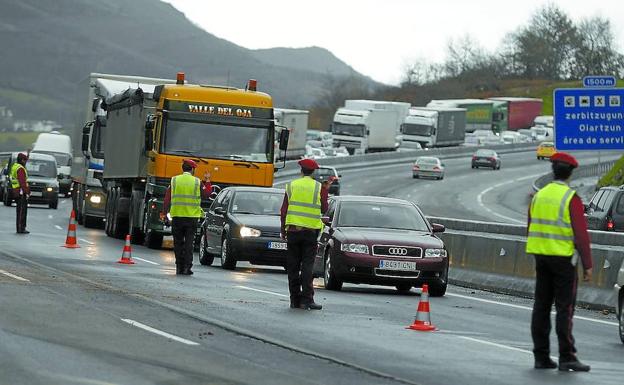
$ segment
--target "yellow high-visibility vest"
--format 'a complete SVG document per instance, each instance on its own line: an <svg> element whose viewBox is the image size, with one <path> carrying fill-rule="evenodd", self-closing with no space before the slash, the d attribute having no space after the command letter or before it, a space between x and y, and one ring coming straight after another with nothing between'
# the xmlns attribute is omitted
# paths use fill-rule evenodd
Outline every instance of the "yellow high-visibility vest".
<svg viewBox="0 0 624 385"><path fill-rule="evenodd" d="M11 186L14 190L20 187L20 185L17 173L20 168L24 170L26 180L28 179L28 175L27 171L25 167L19 163L16 162L12 165L10 174L11 180Z"/></svg>
<svg viewBox="0 0 624 385"><path fill-rule="evenodd" d="M304 176L287 184L286 189L286 193L288 197L288 209L285 222L287 228L290 225L303 227L311 229L323 229L323 224L321 218L321 199L320 194L321 188L321 184L308 176Z"/></svg>
<svg viewBox="0 0 624 385"><path fill-rule="evenodd" d="M526 252L532 254L572 257L575 248L574 241L574 234L571 222L569 205L575 193L568 185L562 182L555 181L542 188L533 198L530 209L531 221L529 228L526 248Z"/></svg>
<svg viewBox="0 0 624 385"><path fill-rule="evenodd" d="M201 201L201 194L200 190L201 184L200 180L189 173L185 172L183 174L173 177L171 181L171 202L170 213L172 217L178 217L199 218L202 216Z"/></svg>

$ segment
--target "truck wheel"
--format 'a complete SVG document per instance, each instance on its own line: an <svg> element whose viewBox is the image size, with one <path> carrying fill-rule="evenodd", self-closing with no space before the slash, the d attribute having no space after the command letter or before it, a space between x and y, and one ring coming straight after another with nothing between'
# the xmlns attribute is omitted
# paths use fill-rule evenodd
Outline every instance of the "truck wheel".
<svg viewBox="0 0 624 385"><path fill-rule="evenodd" d="M135 212L138 211L137 203L138 203L133 194L130 204L129 223L129 231L131 235L131 242L134 244L143 244L145 235L141 227L137 227L135 221Z"/></svg>
<svg viewBox="0 0 624 385"><path fill-rule="evenodd" d="M223 240L222 244L221 261L221 266L225 269L230 270L234 270L236 267L237 261L231 250L231 242L226 234Z"/></svg>
<svg viewBox="0 0 624 385"><path fill-rule="evenodd" d="M162 249L163 235L159 233L157 233L151 230L147 230L145 234L144 241L145 246L151 249Z"/></svg>
<svg viewBox="0 0 624 385"><path fill-rule="evenodd" d="M114 190L109 188L107 191L107 197L105 209L105 232L107 236L112 237L112 207L114 200Z"/></svg>
<svg viewBox="0 0 624 385"><path fill-rule="evenodd" d="M214 261L215 255L208 252L204 234L202 234L200 238L199 247L199 260L201 265L210 266L212 265Z"/></svg>

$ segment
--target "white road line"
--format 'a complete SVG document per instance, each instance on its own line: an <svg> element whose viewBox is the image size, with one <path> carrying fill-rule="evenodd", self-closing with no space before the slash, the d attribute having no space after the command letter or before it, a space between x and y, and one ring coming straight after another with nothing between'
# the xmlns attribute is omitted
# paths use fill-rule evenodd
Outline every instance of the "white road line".
<svg viewBox="0 0 624 385"><path fill-rule="evenodd" d="M134 259L145 262L150 264L157 265L161 265L158 263L154 262L144 259L137 257L131 257Z"/></svg>
<svg viewBox="0 0 624 385"><path fill-rule="evenodd" d="M282 297L290 297L287 295L270 291L263 290L259 289L252 288L250 287L237 285L236 287L241 289L259 292L267 294L269 294Z"/></svg>
<svg viewBox="0 0 624 385"><path fill-rule="evenodd" d="M147 331L167 338L184 344L195 346L200 344L195 342L194 342L156 329L138 322L130 319L120 319L124 322Z"/></svg>
<svg viewBox="0 0 624 385"><path fill-rule="evenodd" d="M29 280L19 276L13 274L5 271L4 270L0 270L0 274L2 274L17 280L25 282L30 282Z"/></svg>
<svg viewBox="0 0 624 385"><path fill-rule="evenodd" d="M531 351L513 347L496 343L492 342L464 336L459 336L458 338L491 346L493 346L505 349L524 353L529 354L534 354Z"/></svg>
<svg viewBox="0 0 624 385"><path fill-rule="evenodd" d="M452 293L447 292L446 295L454 297L492 304L514 308L523 310L532 311L532 307L525 306L512 304L490 300L479 298L472 297L464 295ZM575 319L593 322L613 326L619 326L619 324L615 322L597 319L575 315L574 318ZM555 314L554 310L551 314Z"/></svg>
<svg viewBox="0 0 624 385"><path fill-rule="evenodd" d="M96 243L87 240L83 238L79 238L79 240L88 244L93 245Z"/></svg>
<svg viewBox="0 0 624 385"><path fill-rule="evenodd" d="M493 189L500 187L506 184L510 183L511 182L506 182L504 183L500 183L492 186L484 190L478 194L477 199L478 204L487 211L493 215L504 219L510 221L518 223L526 223L523 221L500 214L494 211L488 207L483 203L483 196Z"/></svg>
<svg viewBox="0 0 624 385"><path fill-rule="evenodd" d="M61 226L57 225L55 225L55 229L56 228L59 230L63 230L63 228Z"/></svg>
<svg viewBox="0 0 624 385"><path fill-rule="evenodd" d="M52 219L55 217L52 215L48 215L48 219Z"/></svg>

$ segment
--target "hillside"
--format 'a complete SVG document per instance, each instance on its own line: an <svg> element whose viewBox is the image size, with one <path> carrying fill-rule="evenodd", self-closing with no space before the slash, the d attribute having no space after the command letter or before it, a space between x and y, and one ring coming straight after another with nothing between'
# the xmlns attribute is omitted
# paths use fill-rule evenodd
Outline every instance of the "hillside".
<svg viewBox="0 0 624 385"><path fill-rule="evenodd" d="M321 48L295 49L249 50L210 34L189 21L185 16L170 5L156 0L58 0L52 1L30 0L0 0L0 38L2 53L0 64L0 106L7 106L13 110L17 118L52 119L69 125L74 121L76 101L76 85L91 72L98 72L172 78L178 70L186 72L188 81L205 84L226 84L243 87L249 78L257 78L260 90L272 94L276 105L288 107L305 107L312 104L326 83L328 75L337 76L354 72L349 66Z"/></svg>

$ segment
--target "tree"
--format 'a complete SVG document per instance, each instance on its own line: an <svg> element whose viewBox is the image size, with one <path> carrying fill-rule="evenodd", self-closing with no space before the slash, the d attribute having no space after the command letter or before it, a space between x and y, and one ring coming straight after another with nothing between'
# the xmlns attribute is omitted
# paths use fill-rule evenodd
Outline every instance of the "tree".
<svg viewBox="0 0 624 385"><path fill-rule="evenodd" d="M615 50L615 40L610 21L602 17L593 17L581 21L578 27L578 40L574 57L575 63L573 75L577 78L593 74L613 75L620 76L624 67L624 60L622 55Z"/></svg>
<svg viewBox="0 0 624 385"><path fill-rule="evenodd" d="M515 46L515 62L519 67L523 75L528 78L563 79L571 77L574 60L575 44L578 40L578 31L569 17L555 5L550 4L537 11L532 17L527 25L514 34L513 38Z"/></svg>
<svg viewBox="0 0 624 385"><path fill-rule="evenodd" d="M473 71L476 69L484 67L489 61L488 55L475 39L468 35L466 35L456 40L450 39L447 45L447 55L444 65L444 69L447 76L452 77L458 77L462 75Z"/></svg>

